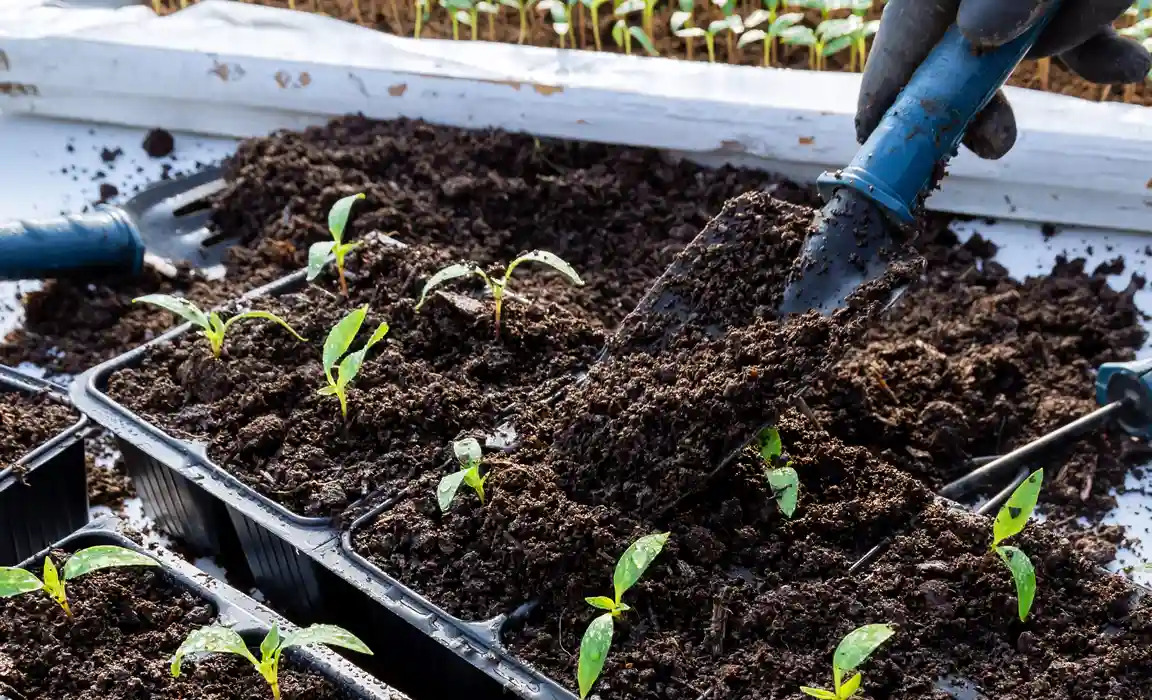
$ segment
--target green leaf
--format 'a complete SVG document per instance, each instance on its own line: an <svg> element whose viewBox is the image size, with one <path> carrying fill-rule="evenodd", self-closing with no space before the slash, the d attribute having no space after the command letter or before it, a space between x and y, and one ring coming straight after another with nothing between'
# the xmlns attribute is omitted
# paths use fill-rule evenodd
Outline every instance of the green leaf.
<svg viewBox="0 0 1152 700"><path fill-rule="evenodd" d="M619 560L615 569L613 578L616 602L620 600L622 595L638 581L648 567L661 551L671 533L669 532L644 536L636 540L625 552Z"/></svg>
<svg viewBox="0 0 1152 700"><path fill-rule="evenodd" d="M675 36L682 38L693 38L706 36L707 32L703 29L698 27L688 27L675 32Z"/></svg>
<svg viewBox="0 0 1152 700"><path fill-rule="evenodd" d="M614 15L618 17L622 17L634 12L642 11L645 6L644 0L625 0L614 8ZM509 267L514 267L518 261L514 261ZM533 251L537 253L542 251Z"/></svg>
<svg viewBox="0 0 1152 700"><path fill-rule="evenodd" d="M345 648L350 650L369 655L374 654L363 641L342 627L326 624L313 624L306 628L289 633L284 637L281 648L298 647L320 644Z"/></svg>
<svg viewBox="0 0 1152 700"><path fill-rule="evenodd" d="M163 294L151 294L133 299L133 303L145 303L157 306L169 311L202 328L211 329L210 321L207 315L194 303L185 299Z"/></svg>
<svg viewBox="0 0 1152 700"><path fill-rule="evenodd" d="M450 265L438 271L425 283L417 304L414 310L419 311L426 299L429 292L434 288L448 281L473 274L479 275L488 283L488 276L474 263L469 262Z"/></svg>
<svg viewBox="0 0 1152 700"><path fill-rule="evenodd" d="M324 267L332 250L337 244L333 241L325 241L312 244L309 248L307 270L306 276L308 281L312 281L320 274Z"/></svg>
<svg viewBox="0 0 1152 700"><path fill-rule="evenodd" d="M362 200L366 198L364 192L354 195L342 198L335 203L330 210L328 216L328 227L336 243L342 243L343 237L352 205L358 200Z"/></svg>
<svg viewBox="0 0 1152 700"><path fill-rule="evenodd" d="M364 305L351 312L333 327L326 339L323 347L322 362L326 377L330 383L334 383L332 377L332 368L348 349L357 335L367 313L368 306Z"/></svg>
<svg viewBox="0 0 1152 700"><path fill-rule="evenodd" d="M694 11L694 0L678 0L678 6L680 11L689 13L690 14Z"/></svg>
<svg viewBox="0 0 1152 700"><path fill-rule="evenodd" d="M1002 541L1017 534L1023 530L1037 503L1040 491L1042 487L1044 474L1043 469L1038 469L1017 487L996 516L993 531L993 546L997 545Z"/></svg>
<svg viewBox="0 0 1152 700"><path fill-rule="evenodd" d="M229 318L223 325L221 332L226 332L229 327L234 323L242 320L251 319L261 319L271 321L279 324L299 340L307 342L307 340L295 331L285 320L278 316L269 312L263 311L247 311L235 315Z"/></svg>
<svg viewBox="0 0 1152 700"><path fill-rule="evenodd" d="M631 26L628 30L633 37L644 49L650 56L658 56L659 54L653 43L643 29L637 26ZM580 280L575 284L582 285L584 281ZM575 276L575 271L568 268ZM579 280L578 275L575 279ZM565 262L565 267L568 267Z"/></svg>
<svg viewBox="0 0 1152 700"><path fill-rule="evenodd" d="M45 558L43 569L43 588L70 614L67 604L67 600L64 586L60 579L58 571L50 556Z"/></svg>
<svg viewBox="0 0 1152 700"><path fill-rule="evenodd" d="M787 13L779 16L771 25L769 31L770 35L774 36L779 35L782 31L791 27L802 21L805 16L801 13Z"/></svg>
<svg viewBox="0 0 1152 700"><path fill-rule="evenodd" d="M862 680L862 675L857 673L842 685L838 691L841 698L849 698L859 690Z"/></svg>
<svg viewBox="0 0 1152 700"><path fill-rule="evenodd" d="M21 568L0 567L0 598L7 598L39 590L44 587L42 582L32 573Z"/></svg>
<svg viewBox="0 0 1152 700"><path fill-rule="evenodd" d="M833 661L834 667L846 672L852 672L859 666L884 642L894 634L894 630L886 624L870 624L858 628L849 633L840 643L835 651Z"/></svg>
<svg viewBox="0 0 1152 700"><path fill-rule="evenodd" d="M68 560L64 568L63 580L71 580L100 569L131 566L159 566L158 562L146 555L130 549L113 545L97 545L80 550L73 554Z"/></svg>
<svg viewBox="0 0 1152 700"><path fill-rule="evenodd" d="M498 7L494 4L485 0L480 0L476 5L477 11L487 14L496 14L498 11Z"/></svg>
<svg viewBox="0 0 1152 700"><path fill-rule="evenodd" d="M1017 591L1019 620L1025 621L1033 604L1036 588L1036 579L1034 567L1028 556L1020 549L1010 546L999 546L994 549L1012 574Z"/></svg>
<svg viewBox="0 0 1152 700"><path fill-rule="evenodd" d="M827 56L831 56L852 46L854 39L850 36L842 36L827 43L822 51L822 55Z"/></svg>
<svg viewBox="0 0 1152 700"><path fill-rule="evenodd" d="M880 20L870 20L864 24L862 31L863 35L865 38L873 36L878 32L880 24Z"/></svg>
<svg viewBox="0 0 1152 700"><path fill-rule="evenodd" d="M816 44L816 37L812 30L806 26L793 26L782 30L779 34L781 42L788 45L811 46Z"/></svg>
<svg viewBox="0 0 1152 700"><path fill-rule="evenodd" d="M261 660L266 661L272 659L274 654L281 647L281 638L278 626L274 623L267 633L260 646Z"/></svg>
<svg viewBox="0 0 1152 700"><path fill-rule="evenodd" d="M762 458L768 466L774 466L776 458L782 455L783 451L782 442L778 430L774 427L768 427L763 429L758 433L756 438L759 452Z"/></svg>
<svg viewBox="0 0 1152 700"><path fill-rule="evenodd" d="M743 20L743 24L746 29L754 28L763 23L771 18L771 13L763 9L756 9L748 17Z"/></svg>
<svg viewBox="0 0 1152 700"><path fill-rule="evenodd" d="M338 385L347 386L359 373L368 351L388 333L389 325L382 321L367 343L357 351L350 354L341 361L338 368Z"/></svg>
<svg viewBox="0 0 1152 700"><path fill-rule="evenodd" d="M469 12L464 10L457 10L454 15L456 20L461 23L467 26L472 26L471 16Z"/></svg>
<svg viewBox="0 0 1152 700"><path fill-rule="evenodd" d="M773 491L774 496L781 511L787 518L791 518L795 511L798 499L799 478L795 469L791 467L782 467L768 470L766 476L769 484Z"/></svg>
<svg viewBox="0 0 1152 700"><path fill-rule="evenodd" d="M710 22L707 29L707 34L715 34L721 31L728 30L731 28L729 22L726 20L715 20Z"/></svg>
<svg viewBox="0 0 1152 700"><path fill-rule="evenodd" d="M442 512L446 512L449 508L459 488L464 481L467 470L465 469L444 476L439 483L437 489L437 498Z"/></svg>
<svg viewBox="0 0 1152 700"><path fill-rule="evenodd" d="M244 641L237 632L229 628L214 625L202 628L191 632L174 654L171 660L170 669L172 677L180 677L182 661L186 657L194 654L211 653L230 653L242 656L247 659L259 669L260 664L249 651Z"/></svg>
<svg viewBox="0 0 1152 700"><path fill-rule="evenodd" d="M517 0L496 0L501 4L508 7L514 9L519 10L520 6L520 2Z"/></svg>
<svg viewBox="0 0 1152 700"><path fill-rule="evenodd" d="M800 686L800 689L804 694L824 700L838 700L837 695L834 693L826 690L804 686Z"/></svg>
<svg viewBox="0 0 1152 700"><path fill-rule="evenodd" d="M683 11L677 11L672 14L670 21L670 28L674 33L678 31L691 21L692 16L691 12Z"/></svg>
<svg viewBox="0 0 1152 700"><path fill-rule="evenodd" d="M480 444L476 439L470 437L459 440L453 441L452 446L454 454L460 464L465 468L473 466L481 462L482 456L482 450Z"/></svg>
<svg viewBox="0 0 1152 700"><path fill-rule="evenodd" d="M617 609L616 603L611 599L605 596L585 597L586 602L593 607L605 610L612 611Z"/></svg>
<svg viewBox="0 0 1152 700"><path fill-rule="evenodd" d="M597 617L590 623L583 636L580 645L577 676L581 698L586 698L592 687L598 678L603 668L612 639L614 628L613 617L611 613L606 613Z"/></svg>
<svg viewBox="0 0 1152 700"><path fill-rule="evenodd" d="M625 20L621 19L615 22L612 29L612 36L615 43L618 47L624 47L624 37L627 26Z"/></svg>

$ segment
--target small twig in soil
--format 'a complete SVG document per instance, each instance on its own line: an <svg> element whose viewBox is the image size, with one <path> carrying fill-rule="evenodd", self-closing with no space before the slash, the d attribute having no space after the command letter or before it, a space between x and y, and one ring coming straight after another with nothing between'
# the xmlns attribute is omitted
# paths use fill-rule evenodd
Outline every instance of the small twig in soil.
<svg viewBox="0 0 1152 700"><path fill-rule="evenodd" d="M801 392L795 396L794 401L796 406L807 419L812 423L813 427L820 431L823 430L814 413L803 397L803 393Z"/></svg>
<svg viewBox="0 0 1152 700"><path fill-rule="evenodd" d="M563 624L563 615L561 615L559 620L558 627L558 644L560 649L566 654L570 657L575 656L563 646L563 632L562 628Z"/></svg>
<svg viewBox="0 0 1152 700"><path fill-rule="evenodd" d="M1094 475L1097 470L1101 456L1097 455L1096 459L1092 461L1079 495L1081 501L1086 503L1090 499L1094 481Z"/></svg>
<svg viewBox="0 0 1152 700"><path fill-rule="evenodd" d="M709 696L712 690L710 687L707 691L701 691L696 687L687 682L673 676L670 680L690 690L698 696L699 700L703 700Z"/></svg>
<svg viewBox="0 0 1152 700"><path fill-rule="evenodd" d="M869 366L868 370L872 375L874 379L889 399L896 405L900 404L899 400L883 378L879 371L873 366Z"/></svg>
<svg viewBox="0 0 1152 700"><path fill-rule="evenodd" d="M713 604L709 634L711 638L713 655L719 658L723 653L723 642L726 635L726 624L728 613L726 602L728 587L724 586Z"/></svg>

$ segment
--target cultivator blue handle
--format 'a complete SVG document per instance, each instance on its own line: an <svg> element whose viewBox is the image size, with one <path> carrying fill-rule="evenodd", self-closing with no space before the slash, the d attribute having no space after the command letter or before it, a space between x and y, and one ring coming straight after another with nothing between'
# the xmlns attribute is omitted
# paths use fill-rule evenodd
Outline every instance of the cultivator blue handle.
<svg viewBox="0 0 1152 700"><path fill-rule="evenodd" d="M1121 402L1125 403L1126 409L1115 421L1129 434L1145 439L1152 439L1152 359L1128 362L1105 363L1098 368L1095 385L1097 401L1103 406Z"/></svg>
<svg viewBox="0 0 1152 700"><path fill-rule="evenodd" d="M0 280L14 280L50 278L64 272L73 273L78 270L138 273L142 266L145 247L140 234L126 213L118 209L108 208L88 214L64 216L48 220L0 223Z"/></svg>
<svg viewBox="0 0 1152 700"><path fill-rule="evenodd" d="M900 223L911 223L920 198L932 180L939 164L955 155L966 127L993 96L1034 43L1053 14L1055 6L1031 30L997 49L980 51L953 25L921 65L868 139L847 167L823 174L818 181L822 196L827 201L837 188L847 186L859 191Z"/></svg>

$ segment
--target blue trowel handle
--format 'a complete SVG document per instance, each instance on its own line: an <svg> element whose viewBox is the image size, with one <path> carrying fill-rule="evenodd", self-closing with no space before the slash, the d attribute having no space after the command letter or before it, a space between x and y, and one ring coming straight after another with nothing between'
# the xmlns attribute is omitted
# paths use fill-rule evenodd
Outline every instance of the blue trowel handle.
<svg viewBox="0 0 1152 700"><path fill-rule="evenodd" d="M86 214L64 216L47 220L0 223L0 280L36 279L109 272L138 273L142 267L144 247L140 234L124 211L109 208Z"/></svg>
<svg viewBox="0 0 1152 700"><path fill-rule="evenodd" d="M974 116L986 105L1034 43L1055 10L1055 5L1034 27L1006 45L981 52L963 36L954 24L921 65L849 165L842 170L826 173L819 179L821 193L826 201L836 189L845 185L858 189L900 223L911 223L922 193L931 182L938 164L955 155L963 133Z"/></svg>

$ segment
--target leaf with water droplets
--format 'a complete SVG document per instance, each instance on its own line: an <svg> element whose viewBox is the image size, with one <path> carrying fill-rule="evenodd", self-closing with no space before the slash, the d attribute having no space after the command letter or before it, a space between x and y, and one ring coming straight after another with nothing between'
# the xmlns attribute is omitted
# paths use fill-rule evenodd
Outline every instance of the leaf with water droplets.
<svg viewBox="0 0 1152 700"><path fill-rule="evenodd" d="M622 595L637 582L654 559L658 556L671 533L661 533L641 537L628 548L619 560L615 570L613 579L615 591L616 601L620 601Z"/></svg>
<svg viewBox="0 0 1152 700"><path fill-rule="evenodd" d="M581 640L578 664L578 682L581 698L586 698L592 687L602 671L612 639L614 626L612 614L606 613L597 617L590 623Z"/></svg>
<svg viewBox="0 0 1152 700"><path fill-rule="evenodd" d="M1017 487L998 513L994 522L993 539L993 546L1023 530L1036 505L1043 482L1044 473L1042 469L1038 469Z"/></svg>

